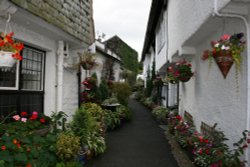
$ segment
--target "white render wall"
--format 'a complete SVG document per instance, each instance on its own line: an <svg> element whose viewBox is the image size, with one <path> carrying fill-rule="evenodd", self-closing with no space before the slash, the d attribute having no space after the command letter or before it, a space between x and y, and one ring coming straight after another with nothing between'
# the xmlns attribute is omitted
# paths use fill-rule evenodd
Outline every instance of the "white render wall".
<svg viewBox="0 0 250 167"><path fill-rule="evenodd" d="M207 18L211 16L213 10L214 4L214 0L169 0L168 7L167 12L168 10L168 40L169 38L168 55L170 61L172 57L188 38L191 37L204 22ZM228 3L231 1L229 0L218 0L218 7L219 9L223 7Z"/></svg>
<svg viewBox="0 0 250 167"><path fill-rule="evenodd" d="M45 90L44 99L44 113L49 116L52 112L56 111L56 84L57 75L56 77L57 51L57 40L53 39L50 39L50 34L46 34L49 36L40 35L42 34L34 31L37 30L30 26L24 27L13 22L11 22L11 30L15 33L14 37L19 40L23 41L27 45L40 49L46 52L45 77L45 85L44 92ZM78 106L77 82L77 77L75 72L64 70L63 101L63 111L70 116L72 115ZM4 32L5 20L0 19L0 31Z"/></svg>
<svg viewBox="0 0 250 167"><path fill-rule="evenodd" d="M163 19L158 22L158 24L156 30L155 44L156 52L155 50L156 67L156 71L160 71L158 70L164 65L167 60L167 41L168 43L167 36L167 12L166 10L161 14L160 19ZM162 45L159 44L159 41L162 41Z"/></svg>
<svg viewBox="0 0 250 167"><path fill-rule="evenodd" d="M247 104L246 100L247 84L247 63L246 52L242 54L243 58L242 67L242 73L238 75L238 79L236 80L235 65L232 66L228 74L226 79L224 79L214 60L212 66L209 70L208 62L201 59L204 50L211 49L210 41L219 39L223 32L219 29L212 34L208 34L207 39L205 39L197 45L195 47L197 54L192 56L190 60L196 73L194 77L189 82L180 84L180 102L179 109L182 113L186 111L190 112L193 116L196 127L199 128L202 121L212 126L216 123L218 123L218 128L225 132L227 138L229 138L228 144L233 145L231 144L239 140L242 136L242 131L246 129L246 115L247 111L246 108ZM241 21L234 19L228 19L227 24L226 33L231 34L241 32L245 32L245 29ZM239 88L237 88L237 81Z"/></svg>

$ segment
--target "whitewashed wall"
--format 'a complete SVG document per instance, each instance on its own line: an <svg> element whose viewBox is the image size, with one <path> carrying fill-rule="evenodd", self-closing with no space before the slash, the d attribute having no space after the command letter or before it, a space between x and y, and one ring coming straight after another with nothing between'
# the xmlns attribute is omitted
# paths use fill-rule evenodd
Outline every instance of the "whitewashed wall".
<svg viewBox="0 0 250 167"><path fill-rule="evenodd" d="M197 30L205 21L207 18L211 16L213 10L214 0L169 0L168 9L168 30L169 46L168 55L171 60L172 57L187 39L191 37ZM224 7L231 0L218 0L218 8Z"/></svg>
<svg viewBox="0 0 250 167"><path fill-rule="evenodd" d="M223 131L229 139L228 143L232 146L232 143L238 141L242 137L241 133L246 127L246 112L247 114L246 105L246 88L247 84L246 77L247 74L246 53L243 53L242 73L238 75L238 79L236 80L235 65L231 68L226 79L224 79L216 63L214 61L210 70L208 66L208 61L203 61L201 58L204 50L211 49L210 41L219 39L222 34L225 33L231 34L245 31L244 27L241 21L233 19L225 21L227 22L225 32L222 31L222 29L218 29L212 33L207 35L207 37L201 41L195 46L197 53L190 59L193 65L196 74L189 82L180 84L180 99L181 99L179 108L182 114L186 110L192 114L195 121L196 127L200 127L201 120L202 121L211 125L218 122L218 127ZM237 88L237 81L239 88Z"/></svg>
<svg viewBox="0 0 250 167"><path fill-rule="evenodd" d="M167 60L167 47L168 43L167 30L167 12L166 10L161 13L160 17L156 30L155 45L156 51L155 53L156 71L160 71L158 70L164 65Z"/></svg>
<svg viewBox="0 0 250 167"><path fill-rule="evenodd" d="M44 113L47 115L51 115L52 111L56 111L56 84L57 75L56 77L57 47L57 39L50 38L50 32L46 35L41 35L41 33L36 31L34 27L28 25L24 27L12 21L11 26L12 31L15 33L15 38L22 41L26 44L42 50L46 52L45 77L45 85L44 92L45 90L44 99ZM68 115L72 115L78 106L77 81L76 71L70 71L64 70L64 74L63 97L63 111L67 113ZM5 20L0 19L0 31L4 32Z"/></svg>

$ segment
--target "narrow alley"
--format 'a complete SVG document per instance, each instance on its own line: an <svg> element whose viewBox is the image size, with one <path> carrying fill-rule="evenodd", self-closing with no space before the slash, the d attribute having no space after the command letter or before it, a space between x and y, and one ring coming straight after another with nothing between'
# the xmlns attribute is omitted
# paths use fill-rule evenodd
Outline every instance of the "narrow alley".
<svg viewBox="0 0 250 167"><path fill-rule="evenodd" d="M133 111L133 117L132 121L123 125L120 129L107 133L107 148L106 152L102 155L90 161L87 165L87 167L178 167L177 163L172 155L170 146L164 136L164 132L157 124L153 119L149 110L138 102L131 98L129 102L129 106Z"/></svg>

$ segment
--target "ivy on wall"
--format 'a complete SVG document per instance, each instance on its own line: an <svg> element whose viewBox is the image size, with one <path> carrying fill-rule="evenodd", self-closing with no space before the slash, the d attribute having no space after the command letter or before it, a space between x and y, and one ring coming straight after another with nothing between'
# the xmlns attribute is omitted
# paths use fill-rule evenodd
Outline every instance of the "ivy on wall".
<svg viewBox="0 0 250 167"><path fill-rule="evenodd" d="M139 64L138 61L138 53L132 48L118 37L119 36L114 36L105 42L105 43L107 47L118 55L120 56L122 63L124 68L129 70L132 71L132 75L129 76L128 81L130 85L134 85L136 80L136 77L138 73Z"/></svg>

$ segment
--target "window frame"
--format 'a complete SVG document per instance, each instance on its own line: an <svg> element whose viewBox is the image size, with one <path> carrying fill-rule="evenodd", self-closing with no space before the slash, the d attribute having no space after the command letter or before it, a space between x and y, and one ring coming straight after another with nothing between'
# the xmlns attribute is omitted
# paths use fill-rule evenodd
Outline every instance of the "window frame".
<svg viewBox="0 0 250 167"><path fill-rule="evenodd" d="M3 90L18 90L19 89L19 85L20 77L19 78L20 74L19 72L20 66L20 62L19 60L16 64L16 72L15 83L15 87L1 87L0 85L0 91Z"/></svg>
<svg viewBox="0 0 250 167"><path fill-rule="evenodd" d="M16 86L14 87L0 87L0 95L11 95L16 96L16 101L17 102L13 103L16 107L16 111L17 113L21 112L21 108L23 107L21 103L22 101L22 94L23 96L28 95L34 96L36 95L40 96L39 105L39 110L41 109L42 110L38 112L44 113L44 102L45 90L44 92L45 86L45 76L46 68L45 70L46 64L46 51L40 50L42 49L37 48L27 45L24 47L42 53L41 63L41 76L39 77L40 79L40 88L39 90L29 89L23 89L21 88L23 83L21 74L23 66L22 65L22 61L17 63L16 76ZM8 111L9 114L13 112L14 111ZM31 109L34 104L32 105L30 102ZM2 112L0 112L0 117L2 114Z"/></svg>

